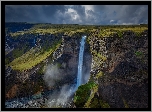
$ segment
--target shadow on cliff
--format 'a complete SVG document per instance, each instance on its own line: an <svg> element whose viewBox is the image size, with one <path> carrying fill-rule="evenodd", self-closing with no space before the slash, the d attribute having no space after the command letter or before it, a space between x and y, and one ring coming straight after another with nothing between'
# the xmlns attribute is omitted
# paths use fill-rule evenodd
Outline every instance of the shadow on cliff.
<svg viewBox="0 0 152 112"><path fill-rule="evenodd" d="M115 46L110 48L116 50L118 47L120 51L121 52L115 52L114 55L109 63L111 65L107 72L107 75L99 80L99 95L101 99L103 99L108 102L111 108L148 108L148 64L147 62L148 58L146 53L148 49L145 47L144 49L144 45L145 43L141 45L136 45L136 46L129 49L123 51L123 46L125 45L124 43L119 46L120 47ZM142 37L141 40L139 38L138 42L134 41L132 42L135 42L139 44L140 40L143 43ZM140 48L141 55L137 54L137 52ZM127 47L131 45L135 45L133 44L128 44L128 46ZM126 42L130 43L127 41L126 41Z"/></svg>
<svg viewBox="0 0 152 112"><path fill-rule="evenodd" d="M53 90L53 93L49 95L48 106L51 107L56 107L63 106L61 107L67 106L69 101L71 101L73 95L77 88L75 86L77 82L78 64L78 54L72 53L74 52L68 53L70 52L64 52L52 65L48 65L44 77L44 79L46 83L49 88L49 90ZM86 42L85 44L84 55L83 59L82 76L81 82L83 84L87 83L90 76L90 75L92 56L89 50L90 49L88 44ZM78 51L76 52L79 52L79 49L77 49ZM73 51L72 49L71 51ZM79 46L79 43L78 44Z"/></svg>

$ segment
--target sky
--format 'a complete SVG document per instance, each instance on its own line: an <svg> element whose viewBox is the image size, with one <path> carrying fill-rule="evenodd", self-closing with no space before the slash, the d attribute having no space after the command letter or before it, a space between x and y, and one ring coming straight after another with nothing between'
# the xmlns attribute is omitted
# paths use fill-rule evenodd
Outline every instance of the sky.
<svg viewBox="0 0 152 112"><path fill-rule="evenodd" d="M148 22L148 5L6 5L5 8L5 22L22 22L39 23L43 23L62 24L75 24L94 25L104 25L119 24L123 25L134 24L147 24Z"/></svg>

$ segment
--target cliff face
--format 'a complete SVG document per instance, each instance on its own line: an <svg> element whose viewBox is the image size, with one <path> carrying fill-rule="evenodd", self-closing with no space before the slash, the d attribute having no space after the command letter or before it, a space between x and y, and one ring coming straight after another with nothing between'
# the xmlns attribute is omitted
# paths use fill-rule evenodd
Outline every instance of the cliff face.
<svg viewBox="0 0 152 112"><path fill-rule="evenodd" d="M133 32L124 32L122 38L117 37L117 34L113 37L101 38L97 37L98 31L94 34L89 36L88 40L89 42L92 55L92 62L90 76L90 81L96 82L97 85L98 83L98 90L94 91L92 87L91 92L92 90L94 98L93 96L92 98L90 93L90 96L91 100L89 101L89 99L85 102L83 107L97 107L106 108L110 107L115 108L147 108L148 106L148 31L144 31L141 35L142 36L135 36ZM90 103L92 104L88 105L87 106L88 102L92 102ZM80 93L78 92L75 94L77 95ZM97 102L99 102L98 105L97 104L96 106ZM78 103L76 100L76 104Z"/></svg>
<svg viewBox="0 0 152 112"><path fill-rule="evenodd" d="M65 76L63 80L60 82L65 82L65 83L67 82L71 84L75 84L77 79L78 65L79 52L80 46L81 37L76 37L62 36L62 43L60 47L55 51L53 57L54 55L54 60L53 64L56 65L54 64L58 64L61 66L58 68L60 72L61 70L64 76ZM83 76L82 80L83 84L87 82L89 78L90 72L89 74L91 67L91 60L92 62L91 57L92 59L91 54L89 50L90 48L89 49L89 44L87 43L85 43L84 56L83 67L83 71L82 71L84 75Z"/></svg>
<svg viewBox="0 0 152 112"><path fill-rule="evenodd" d="M45 84L43 80L43 76L45 71L45 69L49 62L50 63L51 63L53 58L52 53L51 55L47 57L47 58L43 60L39 63L34 66L33 66L29 69L28 69L21 71L12 69L10 66L6 66L5 69L5 87L6 99L10 99L16 97L23 97L28 95L32 95L38 92L38 91L42 91L42 86L45 90L46 88ZM36 53L40 54L44 50L48 49L49 47L50 46L54 44L55 42L60 40L60 37L56 37L53 35L45 35L46 37L47 38L43 39L44 35L43 37L39 37L36 42L34 47L30 48L30 50L24 53L30 57L26 57L29 59L34 57ZM13 90L14 91L14 95L11 95L11 91ZM28 35L23 35L24 37L28 36L32 36L30 34ZM17 89L13 89L14 85ZM25 39L26 42L25 43L29 42ZM26 60L24 63L28 61L30 60ZM35 37L38 38L38 37L39 36ZM26 53L28 52L29 54ZM22 57L24 58L23 55ZM21 59L20 56L19 58ZM22 66L21 64L20 66Z"/></svg>
<svg viewBox="0 0 152 112"><path fill-rule="evenodd" d="M74 100L75 107L103 108L110 108L108 107L117 108L140 108L144 108L148 107L148 31L143 32L139 37L135 36L133 32L124 32L122 38L119 38L116 34L114 37L110 37L98 38L98 31L88 36L85 45L83 67L83 77L82 81L84 85L81 86L75 94L75 100L81 92L87 95L80 100L84 101ZM62 38L62 42L59 48L51 55L40 63L34 67L33 66L30 70L26 70L22 72L16 71L10 68L6 68L6 80L5 78L6 86L5 90L6 94L6 99L11 99L15 97L20 97L37 94L50 90L58 89L60 87L65 84L74 84L76 83L78 67L78 60L80 45L80 41L81 37L71 37L64 35ZM46 69L49 64L57 65L58 72L56 75L61 77L60 81L56 81L55 85L48 87L44 81L44 76Z"/></svg>
<svg viewBox="0 0 152 112"><path fill-rule="evenodd" d="M147 45L148 37L144 35L140 37L136 37L132 35L125 35L125 33L122 39L117 38L112 41L110 45L107 49L108 53L108 68L106 72L105 73L106 76L102 77L98 80L99 82L99 97L103 99L108 102L111 107L118 108L126 107L135 108L147 108L148 106L148 47Z"/></svg>
<svg viewBox="0 0 152 112"><path fill-rule="evenodd" d="M75 84L77 79L78 64L80 41L81 37L71 37L64 35L62 37L62 41L60 47L51 55L40 63L28 70L20 71L14 70L10 67L6 68L6 74L5 72L6 78L5 77L6 86L6 90L5 88L6 94L6 99L11 99L15 97L24 97L24 96L36 94L36 93L45 91L57 89L65 84ZM55 81L56 83L52 86L48 87L48 86L44 81L44 75L46 72L46 70L47 66L51 65L52 63L55 67L57 64L57 70L59 71L56 75L61 77L59 81ZM84 61L83 66L84 64L83 71L84 75L82 81L84 83L86 83L87 82L89 78L89 74L91 67L91 55L89 51L89 46L86 42L85 46L84 55ZM12 93L13 90L13 95ZM43 91L42 89L43 87Z"/></svg>
<svg viewBox="0 0 152 112"><path fill-rule="evenodd" d="M78 58L79 43L80 41L78 38L66 36L67 35L63 35L62 38L62 42L60 47L54 52L53 57L53 65L58 65L58 71L60 71L58 75L61 73L63 78L62 78L60 86L61 86L67 83L71 84L74 83L77 74Z"/></svg>

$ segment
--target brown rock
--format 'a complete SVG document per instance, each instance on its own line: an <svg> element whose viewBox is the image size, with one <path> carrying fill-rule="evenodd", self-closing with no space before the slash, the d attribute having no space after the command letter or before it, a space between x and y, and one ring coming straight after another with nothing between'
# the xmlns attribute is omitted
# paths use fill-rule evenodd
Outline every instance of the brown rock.
<svg viewBox="0 0 152 112"><path fill-rule="evenodd" d="M9 99L14 97L17 96L18 86L16 83L8 92L6 95L6 99L7 97Z"/></svg>

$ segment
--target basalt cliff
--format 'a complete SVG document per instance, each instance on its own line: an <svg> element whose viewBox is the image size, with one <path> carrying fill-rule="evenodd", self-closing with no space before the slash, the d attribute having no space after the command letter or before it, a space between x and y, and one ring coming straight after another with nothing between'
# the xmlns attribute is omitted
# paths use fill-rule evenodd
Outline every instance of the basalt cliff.
<svg viewBox="0 0 152 112"><path fill-rule="evenodd" d="M48 108L47 103L50 97L49 95L54 91L59 91L63 85L71 85L75 84L77 80L78 66L78 62L80 46L80 42L83 35L86 35L86 39L84 49L82 73L82 85L78 87L78 88L71 97L73 100L65 107L72 108L148 108L148 39L148 30L144 30L140 35L136 35L134 31L124 31L121 35L121 37L117 34L102 37L98 35L100 35L100 31L97 27L97 29L90 33L80 33L76 35L67 35L63 33L53 34L24 34L20 36L18 40L10 40L12 39L11 35L6 34L7 43L5 47L5 92L5 104L6 108ZM13 51L18 47L22 49L17 51ZM28 60L33 60L32 63L27 63ZM25 47L22 52L23 45ZM31 42L34 38L34 43ZM11 46L12 41L14 46ZM51 78L49 75L46 74L51 74ZM24 39L27 39L25 43ZM27 37L31 37L30 39Z"/></svg>

